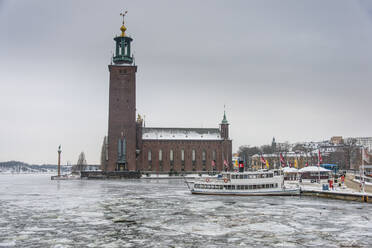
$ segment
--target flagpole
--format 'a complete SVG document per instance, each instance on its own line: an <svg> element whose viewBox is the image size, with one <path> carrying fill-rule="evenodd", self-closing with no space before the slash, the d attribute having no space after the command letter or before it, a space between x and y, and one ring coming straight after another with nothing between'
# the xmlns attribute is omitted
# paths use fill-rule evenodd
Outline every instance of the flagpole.
<svg viewBox="0 0 372 248"><path fill-rule="evenodd" d="M318 154L318 171L319 185L320 183L320 149L319 147Z"/></svg>
<svg viewBox="0 0 372 248"><path fill-rule="evenodd" d="M364 170L364 164L365 150L366 149L362 148L362 166L361 179L360 181L362 185L362 193L365 193L365 185Z"/></svg>

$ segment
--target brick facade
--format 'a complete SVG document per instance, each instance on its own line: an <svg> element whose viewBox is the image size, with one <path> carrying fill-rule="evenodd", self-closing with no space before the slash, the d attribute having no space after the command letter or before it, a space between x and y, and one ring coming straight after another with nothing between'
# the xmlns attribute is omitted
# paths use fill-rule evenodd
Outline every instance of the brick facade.
<svg viewBox="0 0 372 248"><path fill-rule="evenodd" d="M127 162L126 169L131 170L136 170L136 122L135 118L136 94L136 75L137 67L135 66L110 65L109 68L110 75L109 98L109 112L108 135L108 152L107 171L113 171L117 169L118 151L118 141L125 138L126 142L126 160Z"/></svg>
<svg viewBox="0 0 372 248"><path fill-rule="evenodd" d="M223 160L231 161L231 157L232 149L231 140L150 140L143 140L142 150L139 159L139 169L142 171L165 172L180 172L185 171L189 172L194 171L212 171L212 160L215 160L215 168L218 172L223 170ZM173 151L173 160L171 160L171 151ZM193 160L193 151L196 154ZM205 153L205 161L203 158L203 153ZM184 154L183 159L182 158L182 149ZM162 157L160 160L160 151Z"/></svg>

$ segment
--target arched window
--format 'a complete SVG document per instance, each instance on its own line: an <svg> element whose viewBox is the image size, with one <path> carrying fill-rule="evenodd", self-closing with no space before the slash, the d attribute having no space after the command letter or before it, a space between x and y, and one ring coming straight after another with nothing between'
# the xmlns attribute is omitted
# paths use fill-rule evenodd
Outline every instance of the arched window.
<svg viewBox="0 0 372 248"><path fill-rule="evenodd" d="M159 150L159 161L162 161L162 150Z"/></svg>
<svg viewBox="0 0 372 248"><path fill-rule="evenodd" d="M148 150L148 161L151 161L152 159L152 157L151 150Z"/></svg>
<svg viewBox="0 0 372 248"><path fill-rule="evenodd" d="M174 153L173 155L173 150L170 150L170 161L173 161L174 159L174 155L173 157Z"/></svg>
<svg viewBox="0 0 372 248"><path fill-rule="evenodd" d="M192 151L192 161L195 161L196 159L196 152L194 148Z"/></svg>

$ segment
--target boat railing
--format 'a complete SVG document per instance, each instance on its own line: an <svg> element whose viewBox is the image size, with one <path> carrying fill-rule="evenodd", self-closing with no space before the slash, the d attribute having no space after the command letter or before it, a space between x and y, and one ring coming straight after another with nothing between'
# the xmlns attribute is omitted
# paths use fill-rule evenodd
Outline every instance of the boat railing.
<svg viewBox="0 0 372 248"><path fill-rule="evenodd" d="M199 178L196 180L195 181L195 182L199 182L202 183L200 182L211 183L218 183L230 181L231 180L229 180L226 178L210 178L206 177L208 178Z"/></svg>

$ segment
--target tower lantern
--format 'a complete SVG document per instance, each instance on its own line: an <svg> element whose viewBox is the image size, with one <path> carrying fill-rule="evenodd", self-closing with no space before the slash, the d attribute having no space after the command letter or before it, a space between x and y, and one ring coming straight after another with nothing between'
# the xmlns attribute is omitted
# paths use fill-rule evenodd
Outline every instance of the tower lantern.
<svg viewBox="0 0 372 248"><path fill-rule="evenodd" d="M130 37L129 37L125 34L126 28L124 23L124 19L127 13L127 11L124 12L119 14L123 17L123 20L122 25L120 29L121 31L121 35L114 38L116 45L115 54L113 58L113 62L116 64L132 64L133 62L133 58L131 55L131 42L134 40Z"/></svg>

